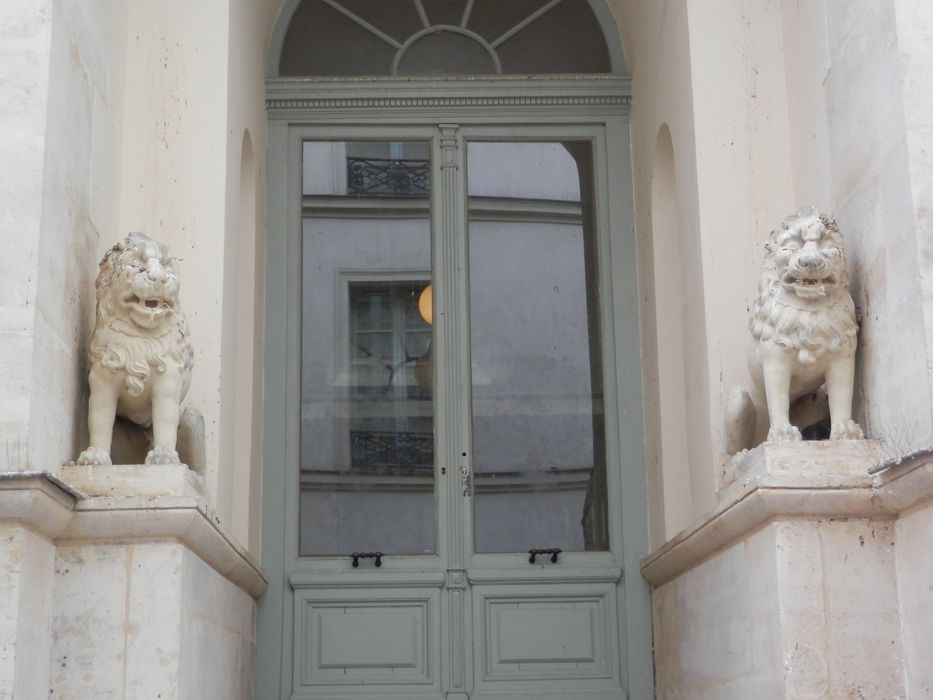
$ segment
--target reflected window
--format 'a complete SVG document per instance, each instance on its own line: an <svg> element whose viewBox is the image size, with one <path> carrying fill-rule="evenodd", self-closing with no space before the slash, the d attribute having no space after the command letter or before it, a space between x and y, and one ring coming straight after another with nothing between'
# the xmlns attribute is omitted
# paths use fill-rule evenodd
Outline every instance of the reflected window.
<svg viewBox="0 0 933 700"><path fill-rule="evenodd" d="M430 412L432 372L431 347L431 328L418 311L418 299L427 285L426 281L351 282L349 291L350 335L350 389L354 414L350 430L352 472L408 476L419 474L430 475L433 469L433 436ZM421 410L387 414L384 407L400 403L422 403Z"/></svg>
<svg viewBox="0 0 933 700"><path fill-rule="evenodd" d="M431 280L429 147L424 142L348 142L310 141L303 144L302 295L300 470L300 555L345 555L355 551L380 551L386 554L422 554L435 552L432 328L419 312L418 299Z"/></svg>

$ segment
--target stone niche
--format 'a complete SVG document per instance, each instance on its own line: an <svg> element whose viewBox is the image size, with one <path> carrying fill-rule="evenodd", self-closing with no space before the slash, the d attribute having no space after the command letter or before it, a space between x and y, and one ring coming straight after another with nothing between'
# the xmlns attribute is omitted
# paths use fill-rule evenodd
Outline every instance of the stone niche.
<svg viewBox="0 0 933 700"><path fill-rule="evenodd" d="M933 667L928 662L933 635L933 547L933 463L918 458L870 477L868 470L883 461L883 450L874 440L842 442L766 443L738 457L716 508L642 561L642 573L652 585L657 697L662 700L725 699L933 697Z"/></svg>

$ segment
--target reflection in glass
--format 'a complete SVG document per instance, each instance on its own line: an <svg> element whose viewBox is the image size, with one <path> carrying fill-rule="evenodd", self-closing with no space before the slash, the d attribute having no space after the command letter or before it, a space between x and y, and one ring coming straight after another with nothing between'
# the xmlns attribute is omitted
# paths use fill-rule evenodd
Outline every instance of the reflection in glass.
<svg viewBox="0 0 933 700"><path fill-rule="evenodd" d="M595 224L594 220L591 145L585 142L545 143L471 143L468 148L470 291L474 472L474 543L476 552L522 552L532 548L560 548L565 551L604 550L608 548L606 481Z"/></svg>
<svg viewBox="0 0 933 700"><path fill-rule="evenodd" d="M434 502L432 329L417 308L421 292L430 284L429 145L421 142L305 142L303 146L302 300L300 483L300 555L345 555L355 551L380 551L386 554L422 554L435 552Z"/></svg>

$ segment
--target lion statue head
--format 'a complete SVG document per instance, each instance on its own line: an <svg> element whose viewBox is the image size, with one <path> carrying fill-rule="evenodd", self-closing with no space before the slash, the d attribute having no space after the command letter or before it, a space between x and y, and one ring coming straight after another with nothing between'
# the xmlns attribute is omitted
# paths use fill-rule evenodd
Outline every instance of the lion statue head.
<svg viewBox="0 0 933 700"><path fill-rule="evenodd" d="M177 363L178 370L189 374L193 363L193 352L186 320L179 306L179 280L175 267L175 259L169 256L165 245L141 233L131 233L107 251L100 264L100 271L96 282L97 300L97 322L91 346L91 362L114 372L125 372L126 387L130 395L141 395L153 369L163 373L168 362Z"/></svg>
<svg viewBox="0 0 933 700"><path fill-rule="evenodd" d="M784 219L780 228L772 231L768 242L750 326L754 339L761 341L769 341L798 351L798 360L804 364L812 364L827 353L849 355L855 351L857 327L853 302L848 291L848 281L841 234L835 220L810 207Z"/></svg>

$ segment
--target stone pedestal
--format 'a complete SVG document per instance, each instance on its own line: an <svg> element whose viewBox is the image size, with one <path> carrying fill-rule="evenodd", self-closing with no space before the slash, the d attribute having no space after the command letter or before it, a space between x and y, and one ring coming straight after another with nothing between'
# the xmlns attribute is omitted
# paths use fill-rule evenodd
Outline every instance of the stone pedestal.
<svg viewBox="0 0 933 700"><path fill-rule="evenodd" d="M182 466L123 465L111 467L64 467L61 481L46 474L0 475L0 699L52 697L81 698L250 699L256 602L267 582L256 561L228 536L205 502L200 478Z"/></svg>
<svg viewBox="0 0 933 700"><path fill-rule="evenodd" d="M867 470L880 459L878 444L863 441L847 443L808 443L759 446L732 463L733 479L721 492L719 506L644 560L642 574L654 585L653 602L657 689L659 699L896 698L933 696L933 671L926 662L933 629L933 527L933 487L933 464L918 461L870 478Z"/></svg>
<svg viewBox="0 0 933 700"><path fill-rule="evenodd" d="M49 688L49 661L51 650L51 625L56 549L53 541L67 526L76 494L48 475L24 473L0 474L0 700L47 697Z"/></svg>
<svg viewBox="0 0 933 700"><path fill-rule="evenodd" d="M206 501L206 490L202 478L183 464L173 465L125 465L87 466L67 465L62 467L61 478L70 486L88 497L158 497L169 496L190 497Z"/></svg>

